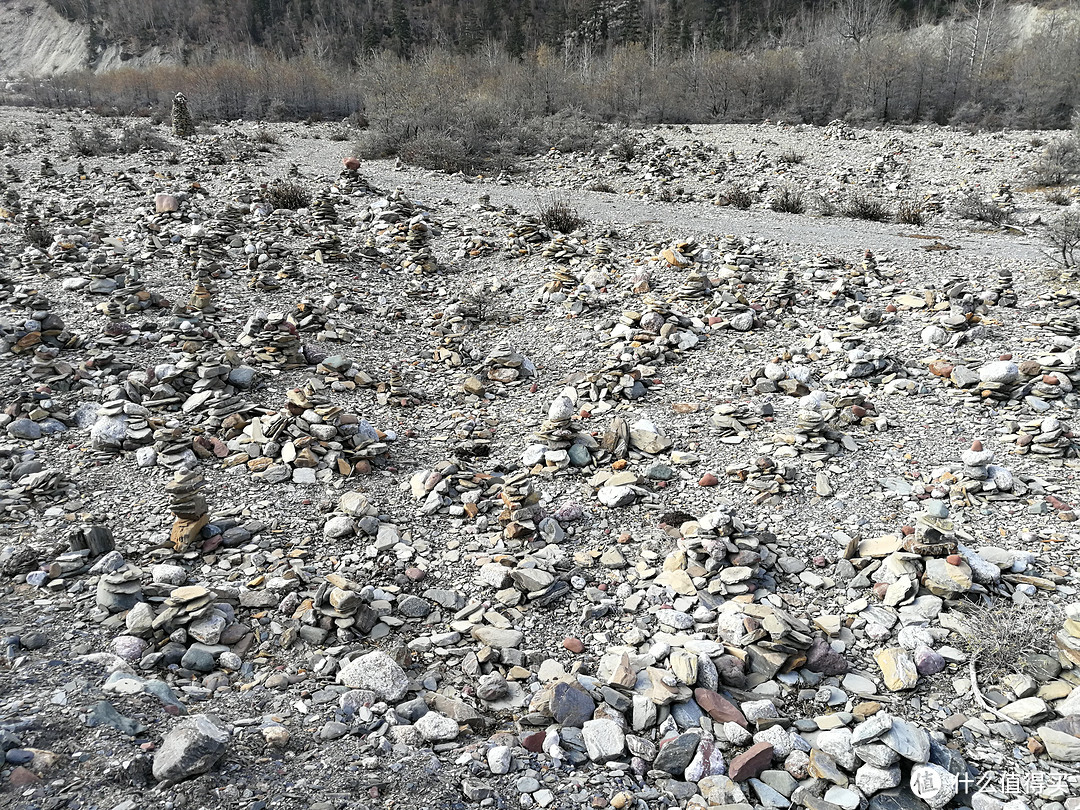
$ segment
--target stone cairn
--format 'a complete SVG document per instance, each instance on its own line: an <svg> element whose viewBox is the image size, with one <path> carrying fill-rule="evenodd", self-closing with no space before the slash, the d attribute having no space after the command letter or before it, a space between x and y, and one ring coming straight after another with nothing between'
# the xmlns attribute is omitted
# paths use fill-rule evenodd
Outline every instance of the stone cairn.
<svg viewBox="0 0 1080 810"><path fill-rule="evenodd" d="M170 541L176 550L186 549L208 523L208 508L205 498L199 491L205 484L203 474L197 471L184 472L178 471L165 489L170 498L170 510L175 517L170 536Z"/></svg>
<svg viewBox="0 0 1080 810"><path fill-rule="evenodd" d="M177 137L182 138L188 138L194 136L195 130L188 106L186 97L182 92L178 92L174 97L171 109L173 134Z"/></svg>

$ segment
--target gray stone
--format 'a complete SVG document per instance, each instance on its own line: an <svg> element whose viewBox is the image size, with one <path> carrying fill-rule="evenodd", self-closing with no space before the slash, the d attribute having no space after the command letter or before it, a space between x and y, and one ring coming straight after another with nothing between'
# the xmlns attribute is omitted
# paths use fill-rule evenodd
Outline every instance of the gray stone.
<svg viewBox="0 0 1080 810"><path fill-rule="evenodd" d="M446 741L456 739L459 733L459 727L457 722L451 718L434 711L429 711L416 721L415 726L425 741L431 742Z"/></svg>
<svg viewBox="0 0 1080 810"><path fill-rule="evenodd" d="M586 721L583 727L582 734L590 760L597 763L603 763L621 756L625 749L625 736L623 731L615 721L604 719Z"/></svg>
<svg viewBox="0 0 1080 810"><path fill-rule="evenodd" d="M228 747L229 735L206 715L194 715L181 723L166 735L153 761L152 771L155 778L163 782L177 782L208 771L220 760Z"/></svg>
<svg viewBox="0 0 1080 810"><path fill-rule="evenodd" d="M381 700L392 702L400 700L408 689L408 678L400 666L383 651L374 651L343 664L337 675L337 682L352 688L372 690Z"/></svg>

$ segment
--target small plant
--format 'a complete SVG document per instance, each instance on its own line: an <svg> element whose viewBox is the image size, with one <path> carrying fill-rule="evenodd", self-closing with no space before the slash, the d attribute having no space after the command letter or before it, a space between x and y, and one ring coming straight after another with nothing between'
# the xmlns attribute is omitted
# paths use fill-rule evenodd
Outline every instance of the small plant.
<svg viewBox="0 0 1080 810"><path fill-rule="evenodd" d="M1070 197L1063 189L1053 189L1044 193L1044 199L1047 203L1058 206L1068 206L1072 202Z"/></svg>
<svg viewBox="0 0 1080 810"><path fill-rule="evenodd" d="M778 163L789 165L797 165L803 163L805 159L805 156L793 150L788 150L780 155L778 158Z"/></svg>
<svg viewBox="0 0 1080 810"><path fill-rule="evenodd" d="M604 180L599 180L594 182L587 187L587 190L602 193L616 193L616 189L608 182Z"/></svg>
<svg viewBox="0 0 1080 810"><path fill-rule="evenodd" d="M776 194L771 201L770 205L772 210L785 213L796 214L802 214L805 210L805 205L802 192L798 188L791 186L783 186Z"/></svg>
<svg viewBox="0 0 1080 810"><path fill-rule="evenodd" d="M548 201L540 206L540 220L549 230L560 233L567 234L577 230L587 222L563 197L552 194Z"/></svg>
<svg viewBox="0 0 1080 810"><path fill-rule="evenodd" d="M265 127L259 127L255 132L252 138L255 143L265 145L276 145L281 142L276 134Z"/></svg>
<svg viewBox="0 0 1080 810"><path fill-rule="evenodd" d="M1008 674L1023 672L1029 665L1031 654L1053 654L1051 640L1062 619L1050 604L1024 608L1005 602L978 605L965 602L962 608L964 629L960 630L963 648L968 654L972 669L990 681L996 680Z"/></svg>
<svg viewBox="0 0 1080 810"><path fill-rule="evenodd" d="M43 250L47 249L52 244L53 238L52 233L46 228L38 223L33 223L25 226L24 231L24 235L26 242L30 245Z"/></svg>
<svg viewBox="0 0 1080 810"><path fill-rule="evenodd" d="M957 202L954 209L958 216L965 219L986 223L999 226L1006 223L1010 220L1010 214L976 192L972 191L962 196Z"/></svg>
<svg viewBox="0 0 1080 810"><path fill-rule="evenodd" d="M1046 145L1046 140L1040 136L1036 135L1031 137L1029 141L1030 146L1034 148L1040 148Z"/></svg>
<svg viewBox="0 0 1080 810"><path fill-rule="evenodd" d="M636 155L636 148L632 139L627 134L622 134L616 138L609 149L609 153L618 160L624 162L630 162Z"/></svg>
<svg viewBox="0 0 1080 810"><path fill-rule="evenodd" d="M328 140L336 142L342 142L349 139L350 132L349 128L343 125L339 125L331 128L327 136Z"/></svg>
<svg viewBox="0 0 1080 810"><path fill-rule="evenodd" d="M878 222L888 221L892 216L889 207L885 201L860 191L856 191L847 196L841 206L841 213L850 218Z"/></svg>
<svg viewBox="0 0 1080 810"><path fill-rule="evenodd" d="M1063 213L1055 221L1051 223L1047 231L1047 237L1052 249L1051 256L1066 268L1075 267L1080 259L1077 254L1080 253L1080 210L1070 210Z"/></svg>
<svg viewBox="0 0 1080 810"><path fill-rule="evenodd" d="M264 195L265 200L275 209L282 209L295 210L306 207L310 203L311 197L309 192L305 186L297 181L276 179L267 186Z"/></svg>
<svg viewBox="0 0 1080 810"><path fill-rule="evenodd" d="M724 195L724 199L727 204L741 210L748 210L754 202L754 195L750 192L742 187L732 186L727 189Z"/></svg>
<svg viewBox="0 0 1080 810"><path fill-rule="evenodd" d="M815 209L820 216L827 217L835 216L836 212L836 206L833 199L822 194L815 194L813 199Z"/></svg>
<svg viewBox="0 0 1080 810"><path fill-rule="evenodd" d="M917 226L922 226L925 222L925 210L922 202L915 198L902 199L898 204L895 217L897 223Z"/></svg>

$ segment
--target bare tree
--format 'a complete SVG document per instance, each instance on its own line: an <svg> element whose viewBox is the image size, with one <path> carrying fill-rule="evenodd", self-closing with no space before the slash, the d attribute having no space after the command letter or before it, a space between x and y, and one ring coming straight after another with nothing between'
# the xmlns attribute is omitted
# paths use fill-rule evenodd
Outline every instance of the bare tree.
<svg viewBox="0 0 1080 810"><path fill-rule="evenodd" d="M850 40L858 47L873 36L889 19L892 13L892 0L837 0L836 4L838 32L842 38Z"/></svg>

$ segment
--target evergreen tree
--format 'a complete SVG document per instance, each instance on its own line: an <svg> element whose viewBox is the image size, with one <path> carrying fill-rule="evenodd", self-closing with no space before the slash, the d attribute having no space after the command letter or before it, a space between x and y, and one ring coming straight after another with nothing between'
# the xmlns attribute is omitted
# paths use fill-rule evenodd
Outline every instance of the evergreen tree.
<svg viewBox="0 0 1080 810"><path fill-rule="evenodd" d="M399 55L406 57L410 55L413 43L413 38L410 20L402 0L395 0L392 13L392 23L393 35L396 40Z"/></svg>
<svg viewBox="0 0 1080 810"><path fill-rule="evenodd" d="M515 59L519 59L523 56L525 49L525 39L520 9L516 7L509 23L506 41L506 49L508 54Z"/></svg>

